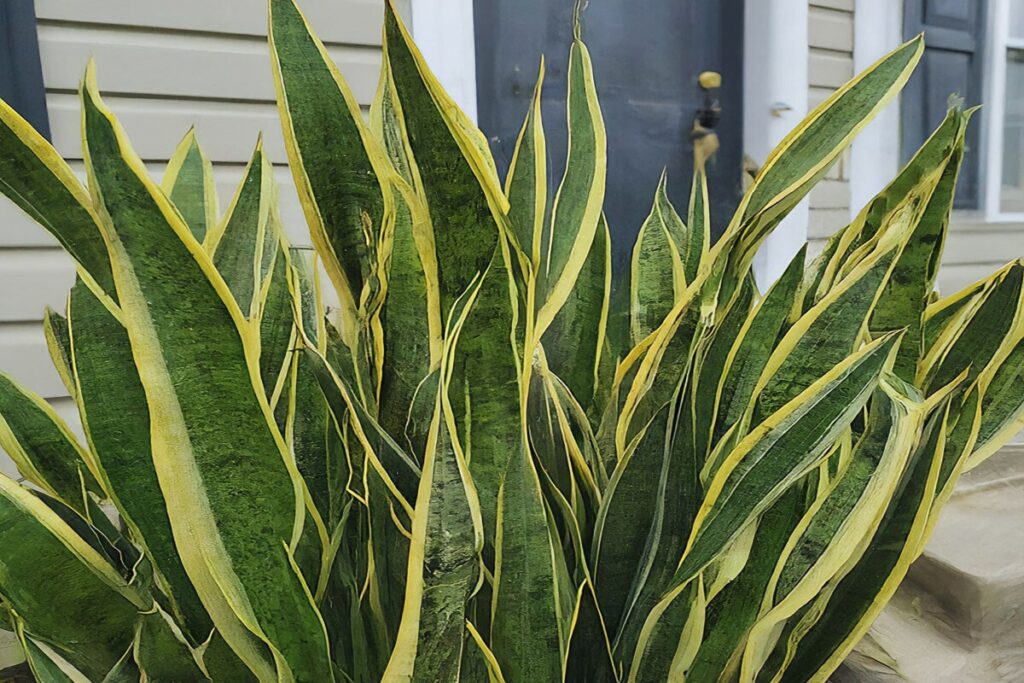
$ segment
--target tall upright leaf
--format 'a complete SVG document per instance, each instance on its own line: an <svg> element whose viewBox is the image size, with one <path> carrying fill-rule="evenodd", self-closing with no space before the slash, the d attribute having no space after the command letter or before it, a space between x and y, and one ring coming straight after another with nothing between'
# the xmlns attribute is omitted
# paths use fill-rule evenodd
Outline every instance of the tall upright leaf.
<svg viewBox="0 0 1024 683"><path fill-rule="evenodd" d="M357 332L357 311L364 307L364 287L372 283L376 244L385 230L387 185L381 181L386 172L386 159L370 134L356 100L322 44L293 0L271 1L268 36L279 110L290 166L310 232L340 299L344 334L351 341Z"/></svg>
<svg viewBox="0 0 1024 683"><path fill-rule="evenodd" d="M229 287L239 306L247 318L254 319L258 317L262 286L273 264L278 239L271 224L272 209L276 190L273 179L273 167L263 150L260 138L244 172L243 177L222 222L207 234L204 245L211 254L215 265Z"/></svg>
<svg viewBox="0 0 1024 683"><path fill-rule="evenodd" d="M88 69L82 94L87 171L112 261L125 324L150 413L153 459L182 562L213 622L242 660L261 678L292 675L298 680L321 680L330 669L323 624L291 556L300 538L304 519L303 485L274 421L259 378L258 355L250 329L225 282L162 191L152 183L116 119L99 98L93 69ZM234 428L226 440L221 416L230 411Z"/></svg>
<svg viewBox="0 0 1024 683"><path fill-rule="evenodd" d="M499 185L490 156L468 130L469 124L430 71L390 2L386 6L384 25L384 44L385 56L403 117L419 183L429 211L436 251L442 317L446 316L455 300L466 290L476 275L486 269L494 253L499 227L508 205Z"/></svg>
<svg viewBox="0 0 1024 683"><path fill-rule="evenodd" d="M87 287L79 283L72 291L68 307L74 363L73 370L80 402L81 419L104 487L118 511L155 567L161 587L169 595L171 608L195 644L202 642L209 634L211 622L183 566L174 541L166 504L151 456L150 418L145 392L136 369L127 332Z"/></svg>
<svg viewBox="0 0 1024 683"><path fill-rule="evenodd" d="M577 16L574 27L574 39L571 47L567 72L568 90L566 97L568 129L568 147L565 171L554 200L549 228L541 236L541 261L538 267L539 288L537 302L536 335L542 335L565 303L585 263L597 231L602 211L607 173L605 129L597 97L590 55L581 37L581 22Z"/></svg>
<svg viewBox="0 0 1024 683"><path fill-rule="evenodd" d="M219 217L218 199L213 174L212 164L199 144L194 128L190 128L178 145L170 159L161 182L161 188L166 193L198 240L203 242L208 232L214 229Z"/></svg>
<svg viewBox="0 0 1024 683"><path fill-rule="evenodd" d="M467 603L479 582L479 553L483 539L479 505L463 452L456 436L454 414L448 401L446 384L451 375L449 365L467 309L472 307L477 288L456 304L448 332L439 388L417 496L409 555L404 609L393 652L382 678L387 683L411 681L457 683L461 666Z"/></svg>

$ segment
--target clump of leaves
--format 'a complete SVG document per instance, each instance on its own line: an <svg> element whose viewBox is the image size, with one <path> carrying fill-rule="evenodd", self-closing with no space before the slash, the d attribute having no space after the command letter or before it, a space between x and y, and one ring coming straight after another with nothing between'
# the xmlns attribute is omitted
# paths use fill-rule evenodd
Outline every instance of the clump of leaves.
<svg viewBox="0 0 1024 683"><path fill-rule="evenodd" d="M767 292L757 290L750 261L766 236L826 173L858 131L901 89L922 54L920 38L896 49L816 108L767 159L722 236L712 244L703 160L697 158L689 207L680 216L661 183L633 251L627 310L610 314L610 230L602 215L606 173L605 132L587 50L577 29L567 65L568 160L557 193L549 198L539 79L508 176L501 184L484 138L438 85L391 7L385 12L383 72L369 123L293 0L270 0L270 48L284 137L315 254L289 247L277 210L273 170L260 143L224 216L219 215L210 164L190 132L159 183L150 176L87 70L81 94L88 192L47 142L4 104L0 109L0 189L58 239L79 267L65 315L47 311L45 330L54 362L80 412L84 444L44 401L6 376L0 377L0 440L25 479L0 478L0 604L39 681L151 681L824 681L863 634L922 548L959 475L991 455L1023 423L1022 264L1018 261L950 298L932 294L970 114L953 110L902 172L808 264L802 251Z"/></svg>

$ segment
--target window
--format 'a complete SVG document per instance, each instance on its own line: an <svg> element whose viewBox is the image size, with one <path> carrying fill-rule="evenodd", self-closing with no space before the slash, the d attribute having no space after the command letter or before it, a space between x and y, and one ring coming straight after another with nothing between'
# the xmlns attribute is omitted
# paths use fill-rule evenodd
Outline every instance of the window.
<svg viewBox="0 0 1024 683"><path fill-rule="evenodd" d="M986 193L984 211L987 221L1024 222L1024 0L991 0L990 15L991 50L988 55L985 124L987 128Z"/></svg>
<svg viewBox="0 0 1024 683"><path fill-rule="evenodd" d="M1003 152L999 193L999 212L1024 214L1024 0L1011 0L1009 10L1010 17L1005 44L1005 63L1004 100L1002 108Z"/></svg>

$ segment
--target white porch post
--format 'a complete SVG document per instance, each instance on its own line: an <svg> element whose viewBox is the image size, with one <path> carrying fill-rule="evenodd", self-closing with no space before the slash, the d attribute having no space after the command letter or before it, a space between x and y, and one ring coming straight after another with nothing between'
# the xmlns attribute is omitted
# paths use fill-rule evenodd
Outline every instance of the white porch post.
<svg viewBox="0 0 1024 683"><path fill-rule="evenodd" d="M898 100L890 103L857 137L851 145L849 174L851 218L895 176L899 168L900 150L900 111ZM854 16L854 68L857 74L902 43L902 20L903 4L902 0L856 0Z"/></svg>
<svg viewBox="0 0 1024 683"><path fill-rule="evenodd" d="M747 2L745 10L744 91L744 152L758 164L763 163L769 152L807 114L808 92L808 0L757 0ZM804 199L767 239L754 259L754 270L759 287L764 290L779 277L792 257L806 241L809 211L808 204Z"/></svg>
<svg viewBox="0 0 1024 683"><path fill-rule="evenodd" d="M431 70L454 100L472 121L477 121L477 110L473 0L411 0L412 33L418 46Z"/></svg>

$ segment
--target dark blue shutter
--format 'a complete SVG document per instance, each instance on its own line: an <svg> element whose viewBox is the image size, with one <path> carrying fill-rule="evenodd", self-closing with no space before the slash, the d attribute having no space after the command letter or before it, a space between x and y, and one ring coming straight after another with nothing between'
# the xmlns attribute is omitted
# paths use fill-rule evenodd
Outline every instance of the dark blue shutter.
<svg viewBox="0 0 1024 683"><path fill-rule="evenodd" d="M982 70L986 0L904 0L904 36L908 39L922 32L925 36L926 48L921 64L903 92L901 101L902 123L902 158L907 161L942 119L947 109L949 96L953 93L964 99L965 107L981 103ZM976 117L968 133L967 150L958 185L955 203L955 208L977 208L979 204L979 137L980 117Z"/></svg>
<svg viewBox="0 0 1024 683"><path fill-rule="evenodd" d="M0 0L0 97L27 120L48 140L50 135L38 41L36 20L33 0Z"/></svg>

